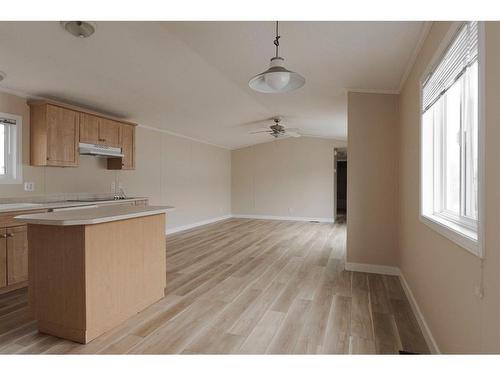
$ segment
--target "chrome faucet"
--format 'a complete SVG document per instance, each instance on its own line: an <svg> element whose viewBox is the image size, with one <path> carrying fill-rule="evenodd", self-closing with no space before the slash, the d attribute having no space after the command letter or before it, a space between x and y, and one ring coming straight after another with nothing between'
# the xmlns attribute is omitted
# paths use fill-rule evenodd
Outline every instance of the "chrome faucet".
<svg viewBox="0 0 500 375"><path fill-rule="evenodd" d="M114 199L117 200L119 200L126 199L126 195L124 189L120 187L118 190L118 193L114 195Z"/></svg>

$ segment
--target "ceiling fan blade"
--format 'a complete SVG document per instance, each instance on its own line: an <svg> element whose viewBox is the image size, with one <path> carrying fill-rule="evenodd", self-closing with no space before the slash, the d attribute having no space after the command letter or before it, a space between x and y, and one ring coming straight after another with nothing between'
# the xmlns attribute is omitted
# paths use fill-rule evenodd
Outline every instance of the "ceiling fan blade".
<svg viewBox="0 0 500 375"><path fill-rule="evenodd" d="M272 124L273 122L274 117L267 117L269 118L264 118L259 120L251 121L246 122L237 124L236 125L232 125L232 127L244 127L253 126L259 124L259 125Z"/></svg>
<svg viewBox="0 0 500 375"><path fill-rule="evenodd" d="M254 131L248 133L250 134L266 133L272 133L272 131L270 130L257 130L259 131Z"/></svg>

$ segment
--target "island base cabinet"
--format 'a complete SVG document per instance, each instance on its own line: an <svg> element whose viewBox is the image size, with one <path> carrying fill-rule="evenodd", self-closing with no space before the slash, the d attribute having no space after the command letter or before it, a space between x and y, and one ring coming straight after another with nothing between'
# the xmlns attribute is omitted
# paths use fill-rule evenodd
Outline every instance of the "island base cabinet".
<svg viewBox="0 0 500 375"><path fill-rule="evenodd" d="M37 321L39 331L81 343L87 343L164 297L166 282L165 249L165 214L148 216L90 225L65 226L28 224L29 256L29 294L30 306Z"/></svg>

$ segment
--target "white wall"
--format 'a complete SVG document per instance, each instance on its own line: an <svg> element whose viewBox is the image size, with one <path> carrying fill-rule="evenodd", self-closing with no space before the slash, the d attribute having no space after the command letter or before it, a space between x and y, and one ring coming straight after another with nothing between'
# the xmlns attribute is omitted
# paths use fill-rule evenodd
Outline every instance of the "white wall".
<svg viewBox="0 0 500 375"><path fill-rule="evenodd" d="M231 158L229 150L170 135L166 133L138 127L136 131L136 149L138 150L136 158L136 171L119 171L117 175L117 181L121 182L128 196L146 196L150 198L150 205L173 205L177 209L168 215L168 225L170 229L191 224L231 214Z"/></svg>
<svg viewBox="0 0 500 375"><path fill-rule="evenodd" d="M346 142L333 140L307 137L299 138L288 138L252 146L232 151L231 179L232 183L232 213L239 215L248 215L315 218L326 220L333 220L334 196L334 147L346 147Z"/></svg>

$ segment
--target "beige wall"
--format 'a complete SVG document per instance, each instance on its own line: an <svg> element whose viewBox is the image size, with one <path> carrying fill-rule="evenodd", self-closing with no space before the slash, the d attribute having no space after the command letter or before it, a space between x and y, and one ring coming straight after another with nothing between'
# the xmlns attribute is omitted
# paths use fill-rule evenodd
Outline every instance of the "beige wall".
<svg viewBox="0 0 500 375"><path fill-rule="evenodd" d="M484 276L485 293L483 299L476 297L474 291L481 281L481 260L439 234L419 221L419 83L422 74L450 27L450 23L438 22L433 25L400 95L401 131L399 152L400 158L400 267L442 352L449 353L500 352L500 267L499 256L500 232L497 227L500 220L500 149L497 144L500 137L500 71L500 23L487 23L486 30L486 160L485 164L486 184L485 198L486 224Z"/></svg>
<svg viewBox="0 0 500 375"><path fill-rule="evenodd" d="M136 137L136 149L141 151L137 153L135 171L119 171L117 180L122 183L128 195L133 196L142 195L150 198L150 204L171 205L175 206L176 210L170 213L168 219L171 228L187 225L231 214L231 155L229 150L170 135L163 132L154 131L143 128L137 128Z"/></svg>
<svg viewBox="0 0 500 375"><path fill-rule="evenodd" d="M106 160L84 155L80 160L80 166L76 168L29 167L29 109L24 98L0 92L0 112L22 115L23 119L23 180L35 183L35 192L25 192L22 185L0 185L0 198L39 196L74 193L111 193L111 182L122 183L128 196L147 196L152 204L174 205L178 208L169 214L167 227L170 229L230 214L230 166L231 160L230 151L201 143L170 135L166 133L138 127L136 133L136 171L114 171L106 170Z"/></svg>
<svg viewBox="0 0 500 375"><path fill-rule="evenodd" d="M334 147L346 147L346 142L333 140L307 137L289 138L256 145L232 151L231 175L232 185L232 214L318 218L333 220L333 215Z"/></svg>
<svg viewBox="0 0 500 375"><path fill-rule="evenodd" d="M347 262L394 266L398 265L397 248L397 181L398 101L398 95L362 93L351 92L348 96L348 148L347 235Z"/></svg>

